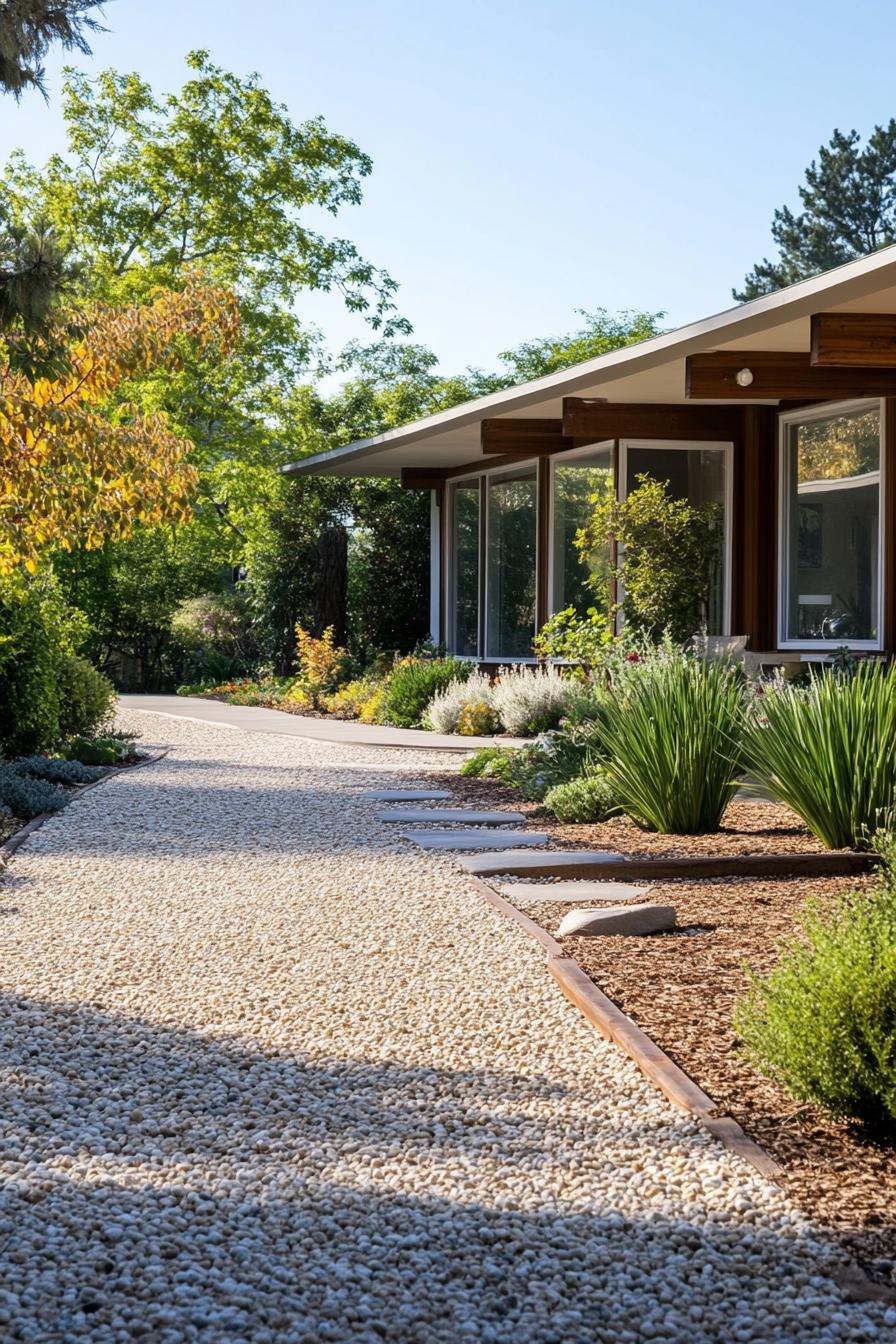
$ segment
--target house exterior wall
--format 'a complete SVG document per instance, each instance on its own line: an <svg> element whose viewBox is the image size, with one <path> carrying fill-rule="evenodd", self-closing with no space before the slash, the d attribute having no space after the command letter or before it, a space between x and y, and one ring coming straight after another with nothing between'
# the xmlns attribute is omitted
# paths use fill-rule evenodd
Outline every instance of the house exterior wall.
<svg viewBox="0 0 896 1344"><path fill-rule="evenodd" d="M748 636L750 650L763 653L779 652L779 595L781 568L781 528L780 511L781 469L780 420L785 411L767 405L745 406L743 435L731 445L730 532L730 634ZM883 419L881 471L883 547L878 581L883 587L883 620L879 641L882 653L896 654L896 398L881 402ZM538 628L551 615L548 583L551 536L551 456L537 458L538 505L536 591L536 615ZM441 596L438 605L440 638L450 637L450 593L446 586L450 575L448 497L446 488L431 533L433 547L431 608L434 614L436 585ZM824 653L826 648L808 643L794 653Z"/></svg>

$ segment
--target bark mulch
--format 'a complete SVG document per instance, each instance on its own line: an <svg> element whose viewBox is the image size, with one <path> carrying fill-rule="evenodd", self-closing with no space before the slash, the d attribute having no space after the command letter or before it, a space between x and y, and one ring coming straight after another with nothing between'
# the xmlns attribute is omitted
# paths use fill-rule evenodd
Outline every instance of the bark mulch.
<svg viewBox="0 0 896 1344"><path fill-rule="evenodd" d="M763 973L775 963L781 941L794 935L808 899L824 904L850 889L868 889L873 878L722 879L654 883L651 899L676 906L679 926L675 933L645 937L566 937L559 941L599 986L783 1167L780 1182L797 1206L830 1229L875 1282L896 1290L896 1146L882 1146L810 1105L797 1104L783 1090L763 1077L743 1058L732 1023L734 1003L747 987L746 964ZM597 825L563 825L541 814L536 821L559 848L613 848L629 855L795 852L822 848L789 810L763 803L733 802L717 835L690 837L646 834L625 818ZM516 791L493 781L443 776L456 801L537 812L536 805L520 804ZM564 914L589 903L517 903L519 908L554 936ZM512 884L502 884L502 893L512 900Z"/></svg>

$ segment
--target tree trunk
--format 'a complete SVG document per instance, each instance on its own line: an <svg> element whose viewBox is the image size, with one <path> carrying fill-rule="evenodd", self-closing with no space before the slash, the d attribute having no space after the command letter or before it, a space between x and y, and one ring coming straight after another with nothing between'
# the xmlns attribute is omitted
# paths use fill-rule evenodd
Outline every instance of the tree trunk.
<svg viewBox="0 0 896 1344"><path fill-rule="evenodd" d="M317 539L317 578L315 592L313 635L319 638L328 627L333 626L335 643L340 647L346 643L347 597L347 562L348 540L346 527L334 524L322 530Z"/></svg>

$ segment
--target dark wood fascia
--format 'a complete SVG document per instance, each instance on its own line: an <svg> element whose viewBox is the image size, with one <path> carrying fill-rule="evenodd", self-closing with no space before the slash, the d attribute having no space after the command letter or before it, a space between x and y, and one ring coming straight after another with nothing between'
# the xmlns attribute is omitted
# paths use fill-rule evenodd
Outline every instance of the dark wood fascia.
<svg viewBox="0 0 896 1344"><path fill-rule="evenodd" d="M812 366L810 353L738 350L695 354L686 359L686 397L696 400L711 400L817 402L896 395L896 370L868 368L841 368ZM743 370L750 370L753 379L745 387L737 383L737 375Z"/></svg>
<svg viewBox="0 0 896 1344"><path fill-rule="evenodd" d="M812 315L810 322L810 362L814 368L873 368L896 369L896 313L820 313Z"/></svg>
<svg viewBox="0 0 896 1344"><path fill-rule="evenodd" d="M520 459L518 455L513 454L502 457L491 457L487 460L480 458L472 462L451 468L438 468L410 467L401 469L401 487L407 489L441 489L448 480L476 474L495 467L516 465Z"/></svg>
<svg viewBox="0 0 896 1344"><path fill-rule="evenodd" d="M741 408L724 406L700 407L679 404L637 403L597 403L588 399L569 397L563 401L563 428L566 436L576 441L591 443L608 439L635 438L730 442L741 432Z"/></svg>
<svg viewBox="0 0 896 1344"><path fill-rule="evenodd" d="M568 451L577 445L563 435L561 419L486 419L481 422L481 449L484 454L512 454L516 456L538 456Z"/></svg>

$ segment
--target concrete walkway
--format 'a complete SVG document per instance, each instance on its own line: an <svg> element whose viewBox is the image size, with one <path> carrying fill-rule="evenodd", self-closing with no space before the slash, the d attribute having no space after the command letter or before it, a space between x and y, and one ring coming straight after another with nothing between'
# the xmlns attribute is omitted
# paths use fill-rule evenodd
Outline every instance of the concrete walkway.
<svg viewBox="0 0 896 1344"><path fill-rule="evenodd" d="M824 1241L791 1210L783 1195L665 1102L617 1050L605 1043L555 988L536 945L474 893L454 857L421 853L375 817L382 803L360 796L367 788L415 787L444 757L241 732L128 710L123 722L171 753L156 764L117 776L82 797L29 838L0 882L0 1058L4 1111L0 1137L0 1339L34 1344L320 1344L631 1344L662 1339L691 1344L812 1344L892 1338L896 1311L846 1303L831 1281L832 1257Z"/></svg>
<svg viewBox="0 0 896 1344"><path fill-rule="evenodd" d="M350 721L293 715L283 711L253 706L237 706L198 697L183 697L175 695L122 695L119 700L123 709L139 709L202 721L206 723L264 733L280 734L315 741L379 747L421 748L430 751L450 751L469 752L480 747L493 745L520 746L523 739L500 737L461 736L367 724Z"/></svg>

